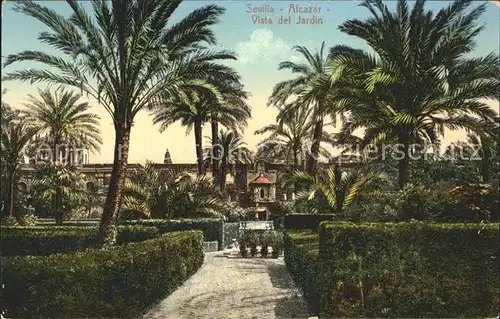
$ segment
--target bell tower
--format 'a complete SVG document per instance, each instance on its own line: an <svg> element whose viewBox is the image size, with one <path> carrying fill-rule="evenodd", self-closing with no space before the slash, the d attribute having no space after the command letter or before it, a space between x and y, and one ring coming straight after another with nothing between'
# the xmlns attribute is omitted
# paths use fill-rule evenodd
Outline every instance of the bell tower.
<svg viewBox="0 0 500 319"><path fill-rule="evenodd" d="M166 149L166 151L164 155L164 164L172 164L170 153L168 149Z"/></svg>

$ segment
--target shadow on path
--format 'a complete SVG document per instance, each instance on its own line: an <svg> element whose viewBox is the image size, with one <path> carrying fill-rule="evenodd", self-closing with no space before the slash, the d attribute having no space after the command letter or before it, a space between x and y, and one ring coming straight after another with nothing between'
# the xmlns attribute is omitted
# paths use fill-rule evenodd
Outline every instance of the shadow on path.
<svg viewBox="0 0 500 319"><path fill-rule="evenodd" d="M149 311L144 318L208 318L256 318L260 319L267 318L271 319L280 318L308 318L309 314L306 305L288 272L282 259L244 258L246 259L216 258L219 254L209 253L205 254L205 262L198 272L173 293Z"/></svg>

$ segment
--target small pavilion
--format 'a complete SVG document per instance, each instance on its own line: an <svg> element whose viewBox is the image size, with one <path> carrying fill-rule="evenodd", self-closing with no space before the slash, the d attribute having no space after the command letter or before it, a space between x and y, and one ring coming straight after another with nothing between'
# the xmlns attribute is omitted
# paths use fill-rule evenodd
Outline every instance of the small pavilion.
<svg viewBox="0 0 500 319"><path fill-rule="evenodd" d="M256 205L255 214L255 220L268 220L269 214L267 207L268 204L274 201L275 197L275 186L273 182L269 178L264 175L264 173L259 173L261 174L249 182L250 190L254 197Z"/></svg>

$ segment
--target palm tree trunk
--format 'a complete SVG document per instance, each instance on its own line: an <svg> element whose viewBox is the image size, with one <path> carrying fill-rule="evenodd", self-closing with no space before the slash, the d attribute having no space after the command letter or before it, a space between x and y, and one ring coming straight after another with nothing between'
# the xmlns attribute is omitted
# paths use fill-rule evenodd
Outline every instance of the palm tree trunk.
<svg viewBox="0 0 500 319"><path fill-rule="evenodd" d="M481 174L482 182L485 183L490 183L491 179L490 180L489 167L489 159L487 158L483 158L480 164L481 166L480 171L481 169Z"/></svg>
<svg viewBox="0 0 500 319"><path fill-rule="evenodd" d="M294 150L293 155L293 166L294 164L293 170L302 170L303 168L304 167L299 167L299 153L301 149L302 151L302 148L300 148L300 150L296 149ZM292 196L291 197L291 193L296 193L296 194L300 192L301 191L300 184L298 183L294 183L293 188L293 190L290 194L290 192L287 191L287 196L288 200L290 200Z"/></svg>
<svg viewBox="0 0 500 319"><path fill-rule="evenodd" d="M126 177L126 170L128 162L129 149L131 125L124 124L116 129L115 149L113 166L111 174L110 182L104 207L99 230L98 245L102 247L113 245L116 241L116 237L117 233L116 226L120 211L123 194L123 190Z"/></svg>
<svg viewBox="0 0 500 319"><path fill-rule="evenodd" d="M340 165L337 163L334 164L335 178L335 186L336 200L335 205L336 203L335 212L336 214L340 214L342 212L343 206L343 198L341 195L342 190L340 186L341 184L341 174Z"/></svg>
<svg viewBox="0 0 500 319"><path fill-rule="evenodd" d="M8 216L13 217L14 215L14 174L13 172L9 172L8 179L8 190L9 188L8 195Z"/></svg>
<svg viewBox="0 0 500 319"><path fill-rule="evenodd" d="M221 192L224 192L225 190L226 184L227 166L227 161L225 161L224 158L221 162L220 173L220 188Z"/></svg>
<svg viewBox="0 0 500 319"><path fill-rule="evenodd" d="M398 139L399 145L402 149L403 154L400 155L404 156L399 160L398 165L399 184L399 188L402 189L408 184L411 179L412 171L410 155L410 144L409 139L405 134L401 134Z"/></svg>
<svg viewBox="0 0 500 319"><path fill-rule="evenodd" d="M54 208L54 215L56 223L56 225L62 225L63 219L61 208L62 196L60 187L56 187L56 191L53 198ZM59 162L59 156L60 148L59 150L60 144L60 138L56 137L54 138L53 151L53 165L57 165Z"/></svg>
<svg viewBox="0 0 500 319"><path fill-rule="evenodd" d="M194 127L195 138L196 146L197 166L198 170L198 175L200 176L204 174L203 152L202 145L202 122L198 120L195 120Z"/></svg>
<svg viewBox="0 0 500 319"><path fill-rule="evenodd" d="M62 187L58 186L56 188L55 198L54 202L55 202L55 216L56 225L60 226L61 225L63 224L63 220L62 201L62 193L61 188Z"/></svg>
<svg viewBox="0 0 500 319"><path fill-rule="evenodd" d="M313 142L311 147L311 151L308 156L307 168L306 169L309 174L313 174L316 170L317 162L319 153L321 137L323 133L323 123L324 125L322 105L319 101L317 107L316 121L313 134Z"/></svg>
<svg viewBox="0 0 500 319"><path fill-rule="evenodd" d="M211 124L212 146L212 150L213 154L212 159L212 174L213 184L215 185L219 185L220 176L219 165L219 159L220 153L218 137L218 122L216 117L212 117Z"/></svg>

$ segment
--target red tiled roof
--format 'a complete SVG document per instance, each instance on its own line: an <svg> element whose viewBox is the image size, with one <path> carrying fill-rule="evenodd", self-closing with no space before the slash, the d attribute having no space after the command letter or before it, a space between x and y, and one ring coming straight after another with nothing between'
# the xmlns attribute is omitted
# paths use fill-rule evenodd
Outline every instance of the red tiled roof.
<svg viewBox="0 0 500 319"><path fill-rule="evenodd" d="M255 184L272 184L272 183L268 178L263 175L261 175L253 179L250 183Z"/></svg>

